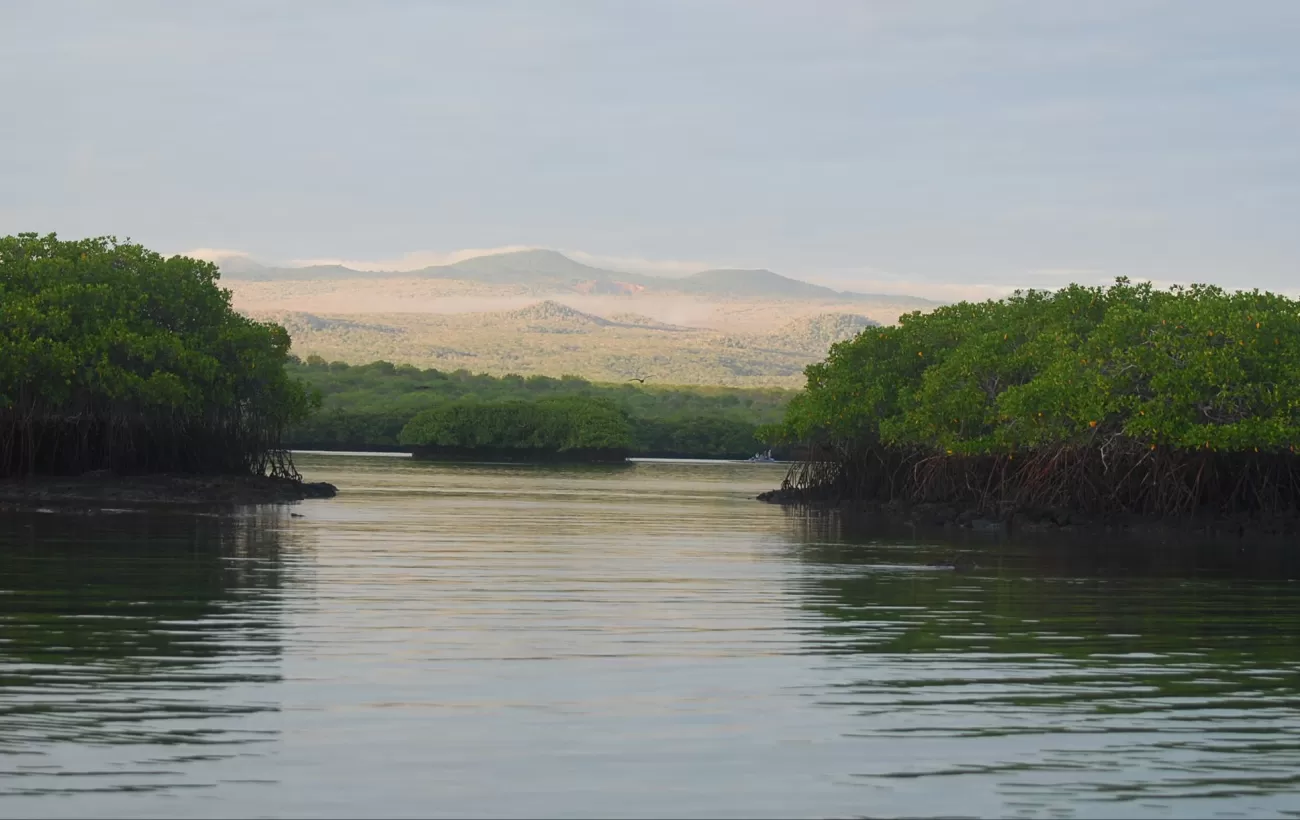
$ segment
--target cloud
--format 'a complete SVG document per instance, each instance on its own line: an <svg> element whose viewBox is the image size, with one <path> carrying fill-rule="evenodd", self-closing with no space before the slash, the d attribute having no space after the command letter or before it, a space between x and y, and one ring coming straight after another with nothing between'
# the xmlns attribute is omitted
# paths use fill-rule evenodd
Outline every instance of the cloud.
<svg viewBox="0 0 1300 820"><path fill-rule="evenodd" d="M231 249L198 248L184 251L179 255L205 261L216 262L227 259L236 258L251 258L247 252Z"/></svg>
<svg viewBox="0 0 1300 820"><path fill-rule="evenodd" d="M1024 278L1034 282L1049 282L1063 284L1077 283L1082 284L1107 284L1113 279L1106 271L1100 269L1078 268L1048 268L1032 270L1020 275Z"/></svg>

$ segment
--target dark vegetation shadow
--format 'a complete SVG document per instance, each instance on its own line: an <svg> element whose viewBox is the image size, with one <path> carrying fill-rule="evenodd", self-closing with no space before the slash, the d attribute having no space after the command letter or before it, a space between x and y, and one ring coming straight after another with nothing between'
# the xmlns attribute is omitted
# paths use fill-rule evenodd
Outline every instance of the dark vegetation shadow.
<svg viewBox="0 0 1300 820"><path fill-rule="evenodd" d="M0 748L27 751L52 743L202 745L256 742L266 735L235 730L240 719L280 708L263 694L253 699L222 693L242 685L279 682L282 622L280 594L286 580L280 531L288 514L276 508L260 508L247 515L141 514L100 513L76 515L23 512L0 513Z"/></svg>

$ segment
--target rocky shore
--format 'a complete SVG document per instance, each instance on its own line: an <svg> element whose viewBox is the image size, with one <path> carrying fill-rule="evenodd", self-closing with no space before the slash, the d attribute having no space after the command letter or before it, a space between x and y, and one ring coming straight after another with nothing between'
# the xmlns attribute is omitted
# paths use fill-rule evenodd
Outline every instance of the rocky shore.
<svg viewBox="0 0 1300 820"><path fill-rule="evenodd" d="M760 494L757 499L768 503L822 510L835 510L855 518L875 518L882 522L936 530L960 530L1006 535L1057 533L1092 534L1163 535L1183 532L1232 537L1294 537L1300 535L1300 514L1258 516L1220 516L1204 513L1178 518L1157 518L1132 515L1095 515L1059 508L1028 508L1012 510L999 515L990 515L948 504L840 500L811 497L799 491L777 489Z"/></svg>
<svg viewBox="0 0 1300 820"><path fill-rule="evenodd" d="M337 494L336 486L323 482L313 483L261 476L216 476L167 474L132 476L118 476L104 471L73 477L36 477L23 480L0 480L0 508L29 508L35 506L66 505L83 506L154 505L235 505L288 503L311 498L330 498Z"/></svg>

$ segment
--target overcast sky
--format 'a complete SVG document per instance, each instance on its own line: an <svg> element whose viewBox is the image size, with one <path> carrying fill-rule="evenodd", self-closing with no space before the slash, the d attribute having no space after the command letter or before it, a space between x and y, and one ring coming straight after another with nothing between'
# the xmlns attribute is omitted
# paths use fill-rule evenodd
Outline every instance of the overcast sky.
<svg viewBox="0 0 1300 820"><path fill-rule="evenodd" d="M1126 276L1292 289L1300 284L1300 1L1046 2L888 2L488 2L71 2L3 0L0 11L0 233L117 234L171 253L199 247L238 249L267 260L391 260L409 253L535 245L585 253L584 258L763 267L820 281L1029 284Z"/></svg>

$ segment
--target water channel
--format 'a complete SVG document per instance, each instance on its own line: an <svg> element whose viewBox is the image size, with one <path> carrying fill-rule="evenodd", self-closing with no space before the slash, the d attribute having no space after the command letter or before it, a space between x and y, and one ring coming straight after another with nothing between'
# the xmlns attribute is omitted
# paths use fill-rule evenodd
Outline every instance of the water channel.
<svg viewBox="0 0 1300 820"><path fill-rule="evenodd" d="M1300 816L1300 552L1251 544L1006 543L991 535L951 539L869 531L830 513L798 513L752 500L781 479L779 465L646 463L594 469L432 465L392 458L303 455L297 461L308 478L338 484L338 498L231 512L0 513L0 816L919 817Z"/></svg>

